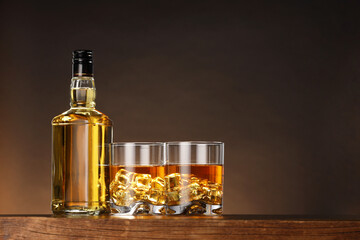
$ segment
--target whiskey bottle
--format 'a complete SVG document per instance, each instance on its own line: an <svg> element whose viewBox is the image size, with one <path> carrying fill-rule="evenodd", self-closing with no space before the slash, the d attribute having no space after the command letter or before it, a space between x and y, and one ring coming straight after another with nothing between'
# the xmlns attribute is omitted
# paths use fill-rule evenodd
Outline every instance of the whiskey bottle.
<svg viewBox="0 0 360 240"><path fill-rule="evenodd" d="M71 81L70 92L71 98L69 110L55 117L52 121L52 199L51 206L54 214L69 214L98 215L109 211L109 195L108 191L109 179L109 145L113 139L112 121L104 114L95 109L95 87L93 73L93 64L92 51L88 50L77 50L73 52L73 72Z"/></svg>

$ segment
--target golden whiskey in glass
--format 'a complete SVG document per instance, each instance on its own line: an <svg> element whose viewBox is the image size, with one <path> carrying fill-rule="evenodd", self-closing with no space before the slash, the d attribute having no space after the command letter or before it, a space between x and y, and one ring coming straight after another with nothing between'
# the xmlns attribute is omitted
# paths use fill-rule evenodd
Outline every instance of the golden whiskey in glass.
<svg viewBox="0 0 360 240"><path fill-rule="evenodd" d="M223 178L224 168L223 170L224 161L223 157L224 151L224 144L220 142L167 142L167 160L165 170L165 186L167 199L166 210L166 215L221 215L223 202Z"/></svg>
<svg viewBox="0 0 360 240"><path fill-rule="evenodd" d="M112 146L112 157L110 171L110 191L111 213L118 215L142 215L163 214L165 210L164 206L166 202L165 185L164 147L164 143L114 143Z"/></svg>

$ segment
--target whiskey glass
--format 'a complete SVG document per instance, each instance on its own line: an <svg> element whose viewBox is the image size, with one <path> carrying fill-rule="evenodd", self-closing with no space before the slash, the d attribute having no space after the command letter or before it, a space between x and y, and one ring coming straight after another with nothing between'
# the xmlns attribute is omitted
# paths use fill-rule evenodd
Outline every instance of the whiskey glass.
<svg viewBox="0 0 360 240"><path fill-rule="evenodd" d="M224 143L212 141L192 141L190 142L170 142L166 143L166 151L167 155L165 171L165 185L167 198L166 211L166 215L222 215L223 198L224 148Z"/></svg>
<svg viewBox="0 0 360 240"><path fill-rule="evenodd" d="M164 155L165 144L158 142L119 142L112 144L112 156L110 170L110 199L111 213L117 215L150 215L163 214L165 211L164 206L166 199L165 190L164 173L165 153Z"/></svg>

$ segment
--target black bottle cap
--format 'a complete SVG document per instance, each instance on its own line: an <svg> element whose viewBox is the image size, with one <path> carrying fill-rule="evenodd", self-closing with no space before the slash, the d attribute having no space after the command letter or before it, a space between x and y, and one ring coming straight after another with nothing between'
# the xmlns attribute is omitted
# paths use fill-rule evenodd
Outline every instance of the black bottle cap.
<svg viewBox="0 0 360 240"><path fill-rule="evenodd" d="M93 76L93 52L90 50L77 50L73 51L73 76Z"/></svg>
<svg viewBox="0 0 360 240"><path fill-rule="evenodd" d="M92 61L93 52L90 50L77 50L73 51L73 59L80 60L80 61L82 60L91 59Z"/></svg>

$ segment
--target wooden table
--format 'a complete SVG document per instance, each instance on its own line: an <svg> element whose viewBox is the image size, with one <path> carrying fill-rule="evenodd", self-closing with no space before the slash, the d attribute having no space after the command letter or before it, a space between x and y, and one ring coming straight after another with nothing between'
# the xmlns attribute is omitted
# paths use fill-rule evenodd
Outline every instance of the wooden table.
<svg viewBox="0 0 360 240"><path fill-rule="evenodd" d="M315 239L319 240L332 239L360 239L360 217L343 216L331 217L318 217L314 216L308 217L302 216L270 216L228 215L221 217L115 217L111 216L91 217L54 217L50 215L0 215L0 239L22 239L26 238L33 239L82 239L86 238L91 239L97 238L104 239L176 239L245 239L249 240L256 239Z"/></svg>

